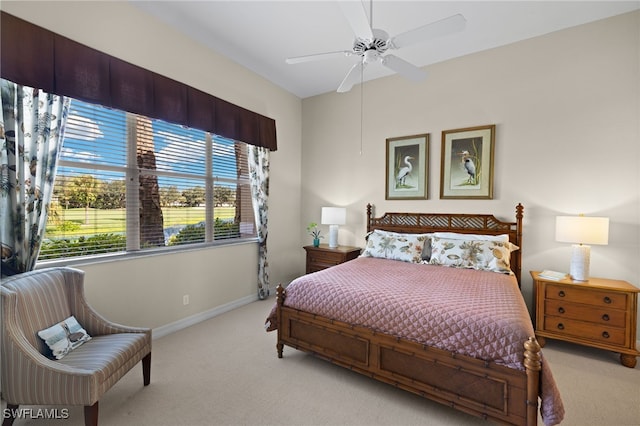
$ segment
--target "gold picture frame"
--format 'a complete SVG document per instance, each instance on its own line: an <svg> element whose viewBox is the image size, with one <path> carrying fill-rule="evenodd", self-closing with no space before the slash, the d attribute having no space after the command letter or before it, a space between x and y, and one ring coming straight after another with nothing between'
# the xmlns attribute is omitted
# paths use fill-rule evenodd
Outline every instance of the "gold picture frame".
<svg viewBox="0 0 640 426"><path fill-rule="evenodd" d="M428 174L429 152L429 133L391 138L386 139L386 191L385 200L391 200L428 199Z"/></svg>
<svg viewBox="0 0 640 426"><path fill-rule="evenodd" d="M440 199L493 199L493 184L495 132L495 125L480 126L442 131Z"/></svg>

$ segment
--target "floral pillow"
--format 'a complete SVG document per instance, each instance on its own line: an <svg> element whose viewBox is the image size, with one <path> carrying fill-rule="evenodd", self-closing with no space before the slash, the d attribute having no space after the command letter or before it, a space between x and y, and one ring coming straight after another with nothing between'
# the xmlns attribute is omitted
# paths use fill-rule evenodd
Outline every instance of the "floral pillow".
<svg viewBox="0 0 640 426"><path fill-rule="evenodd" d="M429 245L429 239L432 234L406 234L380 230L376 230L368 235L367 242L365 248L360 256L367 257L383 258L408 262L413 263L423 263L423 253L425 245Z"/></svg>
<svg viewBox="0 0 640 426"><path fill-rule="evenodd" d="M430 264L462 268L491 271L506 274L513 275L510 266L511 252L520 248L507 241L489 241L474 239L454 239L442 238L434 236L432 239L432 250Z"/></svg>

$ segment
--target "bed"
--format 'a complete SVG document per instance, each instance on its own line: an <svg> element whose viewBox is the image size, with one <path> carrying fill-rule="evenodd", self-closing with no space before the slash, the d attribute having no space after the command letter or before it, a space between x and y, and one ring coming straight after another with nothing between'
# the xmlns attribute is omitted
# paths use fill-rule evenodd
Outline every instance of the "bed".
<svg viewBox="0 0 640 426"><path fill-rule="evenodd" d="M277 330L277 355L282 358L285 345L307 352L370 377L473 415L501 423L520 425L537 425L538 407L546 426L560 423L564 415L564 408L550 369L535 338L532 324L520 291L523 206L518 203L515 222L504 222L489 214L388 213L378 217L373 217L373 206L367 205L367 244L361 256L351 261L297 278L285 289L279 284L276 302L266 322L267 331ZM469 262L469 252L476 253Z"/></svg>

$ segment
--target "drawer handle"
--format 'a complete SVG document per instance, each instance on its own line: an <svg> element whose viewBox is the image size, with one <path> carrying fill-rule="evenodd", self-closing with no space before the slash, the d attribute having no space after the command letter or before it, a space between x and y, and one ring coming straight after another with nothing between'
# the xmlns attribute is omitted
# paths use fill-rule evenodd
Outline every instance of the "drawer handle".
<svg viewBox="0 0 640 426"><path fill-rule="evenodd" d="M558 329L560 330L564 330L564 325L561 323L560 322L557 326Z"/></svg>
<svg viewBox="0 0 640 426"><path fill-rule="evenodd" d="M559 307L558 310L558 311L560 314L564 314L565 313L565 309L563 307Z"/></svg>
<svg viewBox="0 0 640 426"><path fill-rule="evenodd" d="M560 297L565 297L565 292L561 290L561 292L560 290L558 294L559 296Z"/></svg>
<svg viewBox="0 0 640 426"><path fill-rule="evenodd" d="M607 296L603 298L604 303L609 304L613 303L612 302L612 299L611 301L610 297Z"/></svg>
<svg viewBox="0 0 640 426"><path fill-rule="evenodd" d="M608 332L606 331L605 330L602 334L602 337L605 338L609 338L610 336Z"/></svg>
<svg viewBox="0 0 640 426"><path fill-rule="evenodd" d="M608 314L604 314L603 316L602 314L602 319L605 321L609 321L610 319L609 315Z"/></svg>

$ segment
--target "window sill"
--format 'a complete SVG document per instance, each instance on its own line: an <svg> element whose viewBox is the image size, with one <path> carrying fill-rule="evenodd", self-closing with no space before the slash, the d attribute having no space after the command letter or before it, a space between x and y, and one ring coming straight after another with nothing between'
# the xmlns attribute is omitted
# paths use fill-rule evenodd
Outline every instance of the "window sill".
<svg viewBox="0 0 640 426"><path fill-rule="evenodd" d="M249 238L217 241L209 243L190 244L186 246L180 246L164 247L153 249L148 249L137 251L121 252L110 254L104 254L93 256L81 256L55 260L49 260L37 262L35 269L40 269L52 267L68 267L79 266L85 264L94 264L120 261L135 258L158 256L193 251L197 251L214 248L220 248L237 245L254 244L258 243L257 237Z"/></svg>

